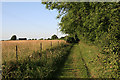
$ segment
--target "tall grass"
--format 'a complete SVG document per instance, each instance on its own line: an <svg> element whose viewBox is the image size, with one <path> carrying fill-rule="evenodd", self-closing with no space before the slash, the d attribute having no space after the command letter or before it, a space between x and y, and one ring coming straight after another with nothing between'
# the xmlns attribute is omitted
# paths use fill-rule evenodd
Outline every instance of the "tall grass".
<svg viewBox="0 0 120 80"><path fill-rule="evenodd" d="M117 61L120 61L119 58L119 56L115 54L103 54L99 53L101 52L100 48L99 50L98 47L91 45L86 44L82 42L79 43L81 44L79 44L82 57L83 57L85 64L86 62L86 66L87 66L91 76L90 78L120 78L120 76L118 72L119 72L119 67Z"/></svg>
<svg viewBox="0 0 120 80"><path fill-rule="evenodd" d="M53 47L58 45L58 42L59 41L59 43L65 43L65 41L64 40L26 40L22 41L2 41L2 61L5 62L3 61L8 61L12 60L12 61L16 60L16 53L15 55L16 51L16 44L18 48L18 53L17 51L18 55L18 59L22 59L26 57L27 56L31 55L34 51L37 52L35 51L40 51L40 43L42 43L42 47L43 51L49 48L51 48L51 43L52 41L52 45Z"/></svg>
<svg viewBox="0 0 120 80"><path fill-rule="evenodd" d="M41 78L41 79L45 78L49 78L53 77L53 73L57 70L58 66L65 57L63 56L66 56L69 52L72 46L73 45L63 44L62 45L49 49L46 50L40 53L39 52L35 52L31 55L33 56L26 57L24 60L20 61L22 60L15 61L17 62L10 61L6 63L4 61L3 65L3 69L2 78L4 80L6 78L22 78L20 79L29 78Z"/></svg>

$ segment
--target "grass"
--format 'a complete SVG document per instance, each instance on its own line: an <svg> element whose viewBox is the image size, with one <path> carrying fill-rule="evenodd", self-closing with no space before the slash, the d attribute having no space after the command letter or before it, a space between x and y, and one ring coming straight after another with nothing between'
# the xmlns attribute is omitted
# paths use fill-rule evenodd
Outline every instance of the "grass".
<svg viewBox="0 0 120 80"><path fill-rule="evenodd" d="M93 78L119 78L118 70L119 68L117 62L119 58L118 59L118 55L114 54L102 54L100 53L100 49L97 47L92 45L88 45L84 43L80 42L79 47L80 52L81 50L81 54L86 64L86 66L87 66L90 73L90 77Z"/></svg>
<svg viewBox="0 0 120 80"><path fill-rule="evenodd" d="M60 46L56 46L50 49L47 49L42 52L36 51L30 56L27 57L22 60L18 60L17 62L13 61L4 62L3 65L3 75L1 75L5 78L23 78L21 79L28 78L64 78L62 79L71 78L120 78L119 73L120 68L119 66L120 60L118 55L116 54L104 54L100 53L100 48L97 47L93 45L89 45L82 42L75 44L72 48L72 44L65 44Z"/></svg>
<svg viewBox="0 0 120 80"><path fill-rule="evenodd" d="M89 45L82 42L78 43L80 44L75 44L71 50L70 51L69 55L66 59L66 61L62 64L60 65L64 65L58 70L58 75L56 72L56 77L59 78L64 78L62 79L71 78L76 78L74 79L79 78L120 78L119 73L118 74L119 70L118 61L120 61L118 55L114 54L102 54L100 53L100 49L97 47L93 45Z"/></svg>
<svg viewBox="0 0 120 80"><path fill-rule="evenodd" d="M43 51L49 48L51 48L51 43L52 41L52 45L53 47L58 45L58 41L59 41L60 45L61 43L65 43L65 41L64 40L20 40L22 41L18 40L20 41L2 41L2 60L3 62L6 61L14 60L12 61L16 60L16 49L15 51L16 47L17 44L18 48L18 59L22 59L26 57L27 56L31 55L32 53L40 50L40 43L42 43L42 49Z"/></svg>
<svg viewBox="0 0 120 80"><path fill-rule="evenodd" d="M66 78L64 79L69 78L88 78L89 77L87 73L87 69L86 69L84 61L83 62L82 57L79 49L79 45L77 44L76 43L70 51L70 54L67 59L65 63L63 64L64 66L59 70L59 74L56 75L58 79L59 78L64 78L62 79Z"/></svg>
<svg viewBox="0 0 120 80"><path fill-rule="evenodd" d="M40 79L47 78L51 78L51 77L56 70L57 70L58 66L64 58L64 56L66 56L70 50L72 45L65 44L61 44L63 45L59 46L49 49L46 50L41 53L37 52L33 53L31 57L30 56L26 58L23 60L19 60L15 62L16 61L10 61L5 63L4 61L3 66L3 70L2 77L3 77L2 79L4 80L6 78L22 78L20 79L29 78L42 78Z"/></svg>

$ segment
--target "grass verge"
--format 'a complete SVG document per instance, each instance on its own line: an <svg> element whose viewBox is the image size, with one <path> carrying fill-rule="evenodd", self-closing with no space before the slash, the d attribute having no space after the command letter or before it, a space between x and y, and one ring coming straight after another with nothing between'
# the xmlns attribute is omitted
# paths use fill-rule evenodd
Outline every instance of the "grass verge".
<svg viewBox="0 0 120 80"><path fill-rule="evenodd" d="M48 49L45 51L40 53L38 52L33 53L32 55L23 60L14 61L14 62L12 61L8 62L4 62L2 68L3 66L2 78L3 80L7 78L7 79L10 78L18 78L22 79L29 78L40 78L42 79L47 78L51 78L53 74L58 68L58 66L65 57L69 52L72 46L73 45L67 44L64 44L60 45L60 46L49 49Z"/></svg>
<svg viewBox="0 0 120 80"><path fill-rule="evenodd" d="M79 47L79 48L81 52L82 58L83 58L86 65L87 66L90 73L90 77L93 78L120 78L119 74L118 71L119 73L119 68L118 63L120 60L119 61L119 56L116 54L101 54L100 52L100 48L99 50L96 46L90 45L88 45L84 43L80 42Z"/></svg>

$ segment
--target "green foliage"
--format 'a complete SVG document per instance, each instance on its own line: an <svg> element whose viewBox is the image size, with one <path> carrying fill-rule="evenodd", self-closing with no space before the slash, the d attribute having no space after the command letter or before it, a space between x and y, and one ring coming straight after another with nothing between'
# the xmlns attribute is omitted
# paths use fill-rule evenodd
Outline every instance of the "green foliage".
<svg viewBox="0 0 120 80"><path fill-rule="evenodd" d="M58 39L57 35L53 35L51 38L53 40L54 39Z"/></svg>
<svg viewBox="0 0 120 80"><path fill-rule="evenodd" d="M46 51L39 53L39 51L35 52L31 55L29 56L24 60L20 60L12 62L11 61L9 62L3 62L2 66L3 68L2 78L3 80L7 79L14 78L16 79L21 78L21 80L27 78L39 78L41 79L46 78L50 78L54 75L51 75L57 70L59 62L60 64L66 54L68 54L68 52L70 49L72 45L68 45L62 44L60 46L49 49L46 50Z"/></svg>
<svg viewBox="0 0 120 80"><path fill-rule="evenodd" d="M33 37L32 40L35 40Z"/></svg>
<svg viewBox="0 0 120 80"><path fill-rule="evenodd" d="M118 66L120 59L119 61L119 56L116 54L103 54L99 53L99 50L101 50L97 47L92 45L88 45L84 43L81 42L83 41L81 41L78 47L81 55L82 55L82 57L85 61L91 76L91 78L120 78L119 73L120 68L119 65Z"/></svg>
<svg viewBox="0 0 120 80"><path fill-rule="evenodd" d="M27 39L30 40L32 39Z"/></svg>
<svg viewBox="0 0 120 80"><path fill-rule="evenodd" d="M14 34L11 38L11 40L17 40L17 36L15 35Z"/></svg>
<svg viewBox="0 0 120 80"><path fill-rule="evenodd" d="M50 10L57 9L59 14L59 15L56 17L61 19L60 23L59 23L61 31L66 34L74 38L69 38L68 41L72 42L76 35L80 40L94 44L103 49L102 50L101 52L106 53L107 53L120 56L120 12L120 2L84 2L48 2L44 2L42 3L46 5L46 8ZM112 72L110 76L119 77L119 75L112 75L116 73ZM107 65L105 66L110 67L109 64L116 63L113 59L114 62L113 63L110 59L111 62ZM104 72L103 75L106 74L109 76L109 72L105 73ZM114 66L118 67L119 66L120 68L120 64L118 64ZM120 69L118 68L114 68L118 70L116 71L117 73ZM106 60L109 61L108 59Z"/></svg>
<svg viewBox="0 0 120 80"><path fill-rule="evenodd" d="M63 39L64 41L65 37L61 37L60 39L62 40Z"/></svg>
<svg viewBox="0 0 120 80"><path fill-rule="evenodd" d="M49 37L47 40L51 40Z"/></svg>
<svg viewBox="0 0 120 80"><path fill-rule="evenodd" d="M67 37L67 40L65 40L69 43L75 43L75 39L72 37Z"/></svg>
<svg viewBox="0 0 120 80"><path fill-rule="evenodd" d="M58 39L62 40L67 40L67 37L69 36L65 36Z"/></svg>
<svg viewBox="0 0 120 80"><path fill-rule="evenodd" d="M78 43L80 41L77 36L78 35L73 36L75 37L69 36L66 37L66 41L69 43Z"/></svg>
<svg viewBox="0 0 120 80"><path fill-rule="evenodd" d="M105 2L101 3L93 2L85 2L87 3L81 2L47 2L43 2L43 4L46 4L46 8L50 10L57 9L59 13L60 14L56 17L61 19L61 22L59 23L61 31L66 34L68 34L73 37L75 38L76 35L81 40L87 41L91 43L93 43L102 47L104 52L110 53L114 54L115 52L117 55L120 49L120 19L119 10L120 2Z"/></svg>
<svg viewBox="0 0 120 80"><path fill-rule="evenodd" d="M38 40L43 40L43 38L42 38Z"/></svg>

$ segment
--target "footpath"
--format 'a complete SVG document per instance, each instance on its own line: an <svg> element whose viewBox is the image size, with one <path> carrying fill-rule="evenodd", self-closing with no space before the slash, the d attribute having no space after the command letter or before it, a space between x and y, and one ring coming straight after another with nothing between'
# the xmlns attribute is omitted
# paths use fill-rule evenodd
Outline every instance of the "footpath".
<svg viewBox="0 0 120 80"><path fill-rule="evenodd" d="M69 54L68 59L66 59L66 63L65 61L64 65L60 70L59 74L57 75L59 79L60 78L89 78L89 76L90 76L86 65L83 58L82 57L82 53L81 55L79 44L75 44L72 49L71 48L70 55Z"/></svg>

